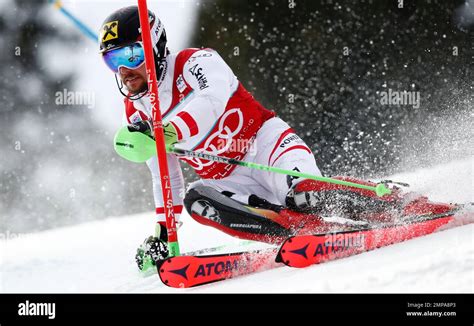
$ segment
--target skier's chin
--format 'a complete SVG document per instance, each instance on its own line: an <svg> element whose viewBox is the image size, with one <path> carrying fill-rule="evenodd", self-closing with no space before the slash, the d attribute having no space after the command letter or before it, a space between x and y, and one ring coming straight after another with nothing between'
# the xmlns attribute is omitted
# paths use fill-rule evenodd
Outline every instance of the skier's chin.
<svg viewBox="0 0 474 326"><path fill-rule="evenodd" d="M126 86L129 91L134 94L139 94L147 90L147 85L145 82L139 83L137 81L134 81L126 83Z"/></svg>

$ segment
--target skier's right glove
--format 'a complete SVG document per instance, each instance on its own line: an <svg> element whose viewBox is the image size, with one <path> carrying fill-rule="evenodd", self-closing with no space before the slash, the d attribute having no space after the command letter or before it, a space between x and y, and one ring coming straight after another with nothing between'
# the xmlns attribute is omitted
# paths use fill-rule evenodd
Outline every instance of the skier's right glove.
<svg viewBox="0 0 474 326"><path fill-rule="evenodd" d="M137 250L137 254L135 255L135 259L139 269L141 272L145 273L149 271L154 271L157 262L163 260L167 258L169 254L168 246L166 242L157 237L151 236L144 240L144 241Z"/></svg>

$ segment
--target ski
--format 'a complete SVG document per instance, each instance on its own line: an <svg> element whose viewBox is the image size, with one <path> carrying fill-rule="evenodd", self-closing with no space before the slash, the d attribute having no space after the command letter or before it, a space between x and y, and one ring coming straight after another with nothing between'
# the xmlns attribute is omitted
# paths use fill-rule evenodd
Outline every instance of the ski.
<svg viewBox="0 0 474 326"><path fill-rule="evenodd" d="M245 240L235 244L225 244L213 247L204 248L191 251L184 253L181 255L188 256L197 256L207 254L215 253L215 252L227 250L228 252L231 247L239 248L253 245L258 242L250 240L249 240Z"/></svg>
<svg viewBox="0 0 474 326"><path fill-rule="evenodd" d="M359 254L365 252L375 249L433 233L441 229L454 220L454 215L460 210L458 208L448 212L437 214L431 214L416 216L399 224L394 224L380 225L376 227L344 231L334 232L323 234L292 236L284 241L277 256L277 261L281 262L290 267L302 268L315 264Z"/></svg>
<svg viewBox="0 0 474 326"><path fill-rule="evenodd" d="M158 274L162 282L168 286L178 288L187 288L207 284L234 277L265 270L281 265L275 262L275 257L279 248L271 248L262 250L225 254L221 254L205 256L180 256L168 258L157 265Z"/></svg>
<svg viewBox="0 0 474 326"><path fill-rule="evenodd" d="M267 270L285 265L300 268L340 258L351 256L432 233L459 225L453 221L458 220L463 224L472 223L474 218L472 210L457 215L463 207L461 206L444 213L419 215L408 217L396 224L391 223L368 227L310 235L298 235L287 238L280 247L253 251L208 255L187 255L168 258L157 265L158 273L161 280L167 286L178 288L187 288L207 284L256 272Z"/></svg>
<svg viewBox="0 0 474 326"><path fill-rule="evenodd" d="M236 252L243 249L240 248L254 245L257 242L249 240L245 240L235 244L225 244L213 247L204 248L182 253L183 256L194 256L207 255L215 253L221 251L227 251L226 254L230 252L229 251L232 247ZM147 267L140 271L141 276L145 278L156 274L156 264L150 260L147 263Z"/></svg>

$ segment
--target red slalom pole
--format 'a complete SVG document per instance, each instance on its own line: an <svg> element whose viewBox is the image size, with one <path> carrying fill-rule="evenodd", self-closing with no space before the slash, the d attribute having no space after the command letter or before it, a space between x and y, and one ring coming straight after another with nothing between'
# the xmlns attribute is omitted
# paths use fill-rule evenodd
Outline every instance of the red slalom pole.
<svg viewBox="0 0 474 326"><path fill-rule="evenodd" d="M150 25L146 0L138 0L138 5L142 39L144 48L146 69L148 81L148 87L152 109L152 115L154 132L161 183L164 206L164 210L166 218L166 223L168 234L168 243L170 256L179 256L180 254L176 225L176 221L173 207L173 203L170 179L166 153L165 141L162 124L162 118L159 104L157 80L151 38Z"/></svg>

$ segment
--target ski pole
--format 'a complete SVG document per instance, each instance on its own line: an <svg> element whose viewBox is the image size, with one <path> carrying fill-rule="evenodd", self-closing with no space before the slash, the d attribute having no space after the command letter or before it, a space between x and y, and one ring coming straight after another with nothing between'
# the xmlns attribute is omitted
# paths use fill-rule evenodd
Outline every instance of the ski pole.
<svg viewBox="0 0 474 326"><path fill-rule="evenodd" d="M173 203L167 157L167 153L166 149L162 123L162 119L159 104L157 81L153 51L151 40L151 35L149 18L147 4L146 0L138 0L139 15L143 44L145 55L145 62L148 80L148 87L152 109L152 115L155 140L155 145L159 168L164 206L164 210L168 235L168 244L170 256L179 256L180 254L175 216L173 208Z"/></svg>
<svg viewBox="0 0 474 326"><path fill-rule="evenodd" d="M71 13L63 7L63 6L60 0L49 0L50 3L54 5L54 7L58 9L62 14L72 21L75 25L83 34L91 39L95 42L97 42L98 38L98 36L89 28Z"/></svg>
<svg viewBox="0 0 474 326"><path fill-rule="evenodd" d="M197 158L222 163L241 166L261 170L282 174L316 180L319 181L336 184L363 189L374 191L379 197L387 194L391 194L391 191L382 183L381 183L374 187L360 184L326 177L318 176L291 170L287 170L275 167L249 162L242 161L234 159L194 151L177 148L170 144L167 148L168 153L173 153L179 156L183 156Z"/></svg>

